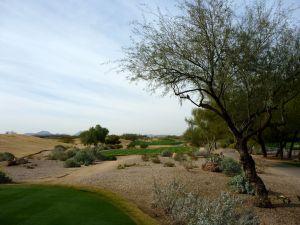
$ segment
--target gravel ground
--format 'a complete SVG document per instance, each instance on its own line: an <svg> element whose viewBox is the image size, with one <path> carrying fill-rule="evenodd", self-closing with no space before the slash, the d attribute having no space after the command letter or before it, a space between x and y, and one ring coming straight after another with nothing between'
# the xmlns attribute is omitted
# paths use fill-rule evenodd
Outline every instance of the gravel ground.
<svg viewBox="0 0 300 225"><path fill-rule="evenodd" d="M60 162L45 160L31 160L38 165L35 169L27 169L21 166L4 168L15 181L24 182L40 182L66 184L81 185L85 185L106 188L118 193L137 204L145 212L156 218L164 224L164 218L156 211L151 208L151 204L152 192L154 181L160 184L164 184L176 179L186 184L188 188L199 193L212 198L218 195L223 191L228 191L226 184L229 178L220 173L216 173L206 172L201 170L201 165L205 159L200 159L193 164L199 167L188 171L179 163L167 158L161 157L162 162L170 161L175 162L176 167L164 167L163 164L155 164L151 162L143 162L140 156L119 156L117 161L102 162L92 166L71 169L62 167L62 163ZM284 173L280 173L277 168L267 167L261 176L268 188L273 192L281 193L293 200L291 205L284 205L273 197L272 200L275 204L276 208L268 209L256 209L261 219L261 225L300 225L300 203L295 195L300 195L300 178ZM241 196L247 199L243 207L252 206L251 197ZM136 165L122 169L117 169L118 164L135 164Z"/></svg>

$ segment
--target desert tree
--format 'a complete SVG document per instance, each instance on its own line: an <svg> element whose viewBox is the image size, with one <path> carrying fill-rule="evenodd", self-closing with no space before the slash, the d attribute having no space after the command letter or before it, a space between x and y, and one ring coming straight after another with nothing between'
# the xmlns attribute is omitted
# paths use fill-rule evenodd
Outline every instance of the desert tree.
<svg viewBox="0 0 300 225"><path fill-rule="evenodd" d="M218 115L211 111L206 109L196 108L192 110L192 118L185 118L188 125L188 128L184 134L184 137L189 140L192 144L196 145L206 144L208 152L210 152L216 148L217 142L221 139L230 138L230 134L228 129L224 121Z"/></svg>
<svg viewBox="0 0 300 225"><path fill-rule="evenodd" d="M106 136L108 135L109 131L108 129L100 126L101 125L97 125L94 127L89 128L89 130L83 131L80 135L80 139L82 143L82 144L87 145L92 145L97 146L99 142L104 144Z"/></svg>
<svg viewBox="0 0 300 225"><path fill-rule="evenodd" d="M187 100L198 107L210 110L222 118L236 139L237 145L245 175L254 186L258 197L258 205L265 207L270 206L267 190L261 178L257 175L254 161L247 148L247 142L254 135L269 126L273 112L277 110L279 106L285 104L295 97L300 90L299 85L299 61L300 51L298 27L290 22L287 11L278 6L267 7L263 2L257 2L237 12L227 0L190 0L182 3L179 7L180 12L177 16L165 15L158 10L156 17L150 21L137 22L134 28L132 45L125 49L125 56L121 66L125 70L130 72L129 79L136 81L145 80L152 91L162 88L165 93L172 92L182 100Z"/></svg>

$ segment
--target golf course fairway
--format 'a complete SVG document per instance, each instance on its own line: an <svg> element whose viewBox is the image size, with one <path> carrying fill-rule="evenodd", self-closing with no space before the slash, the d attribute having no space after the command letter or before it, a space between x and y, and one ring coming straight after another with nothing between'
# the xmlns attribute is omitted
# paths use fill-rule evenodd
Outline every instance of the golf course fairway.
<svg viewBox="0 0 300 225"><path fill-rule="evenodd" d="M144 223L136 223L136 220L122 209L122 207L117 207L118 203L115 199L111 199L100 192L93 192L86 190L67 187L57 186L31 185L2 185L0 188L0 224L7 225L131 225L148 224L148 222Z"/></svg>

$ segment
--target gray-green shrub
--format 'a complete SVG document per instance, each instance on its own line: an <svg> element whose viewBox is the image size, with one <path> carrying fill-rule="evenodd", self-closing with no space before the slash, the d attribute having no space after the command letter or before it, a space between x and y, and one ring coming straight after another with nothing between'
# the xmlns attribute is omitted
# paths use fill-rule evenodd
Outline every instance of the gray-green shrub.
<svg viewBox="0 0 300 225"><path fill-rule="evenodd" d="M222 172L228 176L233 176L241 173L242 171L241 166L239 162L231 158L229 158L225 157L220 163L220 168Z"/></svg>
<svg viewBox="0 0 300 225"><path fill-rule="evenodd" d="M165 214L169 216L174 224L189 225L258 225L259 221L253 210L246 210L240 207L241 201L239 198L228 193L222 193L218 198L211 200L198 195L196 195L188 191L186 187L177 181L174 181L163 187L158 186L155 182L153 196L153 207L155 207L163 210Z"/></svg>
<svg viewBox="0 0 300 225"><path fill-rule="evenodd" d="M74 160L77 162L81 164L87 165L91 165L95 160L95 158L94 153L92 149L91 150L87 149L88 150L82 150L78 151L74 157Z"/></svg>
<svg viewBox="0 0 300 225"><path fill-rule="evenodd" d="M6 152L2 153L0 153L0 162L3 161L7 161L15 159L15 157L12 153Z"/></svg>
<svg viewBox="0 0 300 225"><path fill-rule="evenodd" d="M81 163L77 161L73 158L69 159L67 159L64 163L64 167L69 168L76 167L80 167L81 165Z"/></svg>
<svg viewBox="0 0 300 225"><path fill-rule="evenodd" d="M164 157L171 157L173 153L172 152L168 150L164 150L163 152L162 150L161 156Z"/></svg>
<svg viewBox="0 0 300 225"><path fill-rule="evenodd" d="M228 185L230 188L232 190L237 193L244 194L254 194L254 192L255 192L253 188L247 179L244 175L240 174L240 175L235 176L230 179L228 183Z"/></svg>
<svg viewBox="0 0 300 225"><path fill-rule="evenodd" d="M65 151L66 150L63 150L59 148L57 149L52 150L51 154L48 157L48 159L53 160L57 160L64 161L68 159L68 157Z"/></svg>

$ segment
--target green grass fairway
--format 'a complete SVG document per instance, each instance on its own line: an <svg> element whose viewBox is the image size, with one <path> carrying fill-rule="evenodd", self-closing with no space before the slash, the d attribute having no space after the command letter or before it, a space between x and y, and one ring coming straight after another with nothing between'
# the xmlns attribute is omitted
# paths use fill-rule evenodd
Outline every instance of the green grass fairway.
<svg viewBox="0 0 300 225"><path fill-rule="evenodd" d="M187 153L193 150L192 149L191 147L185 147L181 146L175 147L175 146L173 147L165 147L153 149L138 149L140 148L132 149L123 149L111 150L103 151L103 154L107 156L115 156L130 155L134 155L153 154L159 154L166 150L176 153Z"/></svg>
<svg viewBox="0 0 300 225"><path fill-rule="evenodd" d="M109 202L110 200L99 193L95 193L83 190L64 187L48 186L24 185L4 185L0 187L0 224L3 225L137 225L129 216Z"/></svg>
<svg viewBox="0 0 300 225"><path fill-rule="evenodd" d="M136 140L132 142L136 145L146 144L149 145L178 145L183 143L185 142L177 140L169 139L161 139L157 140L152 140L150 141Z"/></svg>

